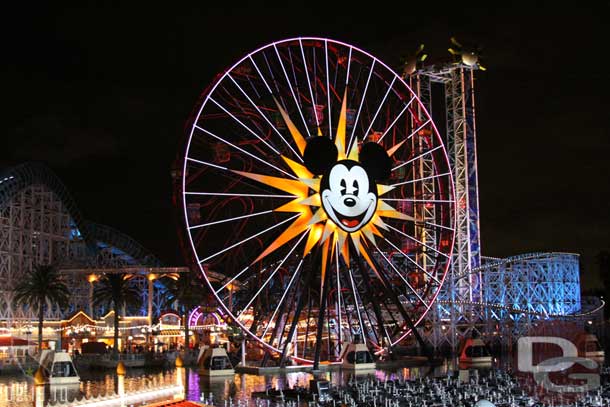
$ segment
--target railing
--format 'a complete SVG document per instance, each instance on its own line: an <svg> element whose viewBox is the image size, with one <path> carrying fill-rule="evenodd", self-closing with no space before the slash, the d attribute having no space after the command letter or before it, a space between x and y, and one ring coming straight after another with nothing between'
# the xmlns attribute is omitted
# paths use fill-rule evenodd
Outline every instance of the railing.
<svg viewBox="0 0 610 407"><path fill-rule="evenodd" d="M177 371L177 379L163 378L144 383L138 386L138 389L130 391L125 391L125 376L118 376L118 392L113 392L109 394L101 394L96 396L86 397L84 396L79 399L68 400L67 392L51 392L49 401L47 405L51 407L66 407L73 406L106 407L132 405L140 405L146 402L165 400L182 400L184 397L184 387L180 373Z"/></svg>

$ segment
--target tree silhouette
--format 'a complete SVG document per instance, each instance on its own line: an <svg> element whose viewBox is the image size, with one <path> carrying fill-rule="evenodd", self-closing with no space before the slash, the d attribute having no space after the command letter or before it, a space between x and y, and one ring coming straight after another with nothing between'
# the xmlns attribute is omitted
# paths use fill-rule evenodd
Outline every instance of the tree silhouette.
<svg viewBox="0 0 610 407"><path fill-rule="evenodd" d="M32 309L36 309L38 313L38 338L39 350L42 346L44 314L47 303L59 305L61 307L67 307L71 293L62 279L61 275L55 265L48 265L36 265L26 275L14 288L16 304L27 305Z"/></svg>

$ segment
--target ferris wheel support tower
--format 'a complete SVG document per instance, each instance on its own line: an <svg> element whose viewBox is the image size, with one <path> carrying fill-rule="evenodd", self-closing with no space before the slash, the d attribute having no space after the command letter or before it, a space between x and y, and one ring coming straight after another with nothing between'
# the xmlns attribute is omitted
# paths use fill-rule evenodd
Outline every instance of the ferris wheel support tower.
<svg viewBox="0 0 610 407"><path fill-rule="evenodd" d="M455 248L447 280L441 291L435 312L431 313L432 334L429 339L435 347L448 343L452 348L456 348L460 339L474 331L481 331L484 326L483 314L469 304L481 301L480 273L471 273L471 270L479 268L481 264L477 157L474 84L474 72L478 68L459 63L448 64L427 66L413 73L409 79L418 95L436 123L444 123L446 145L455 186L456 218ZM432 100L442 93L443 104ZM422 162L421 169L425 171L428 166ZM468 278L455 278L468 273ZM434 239L434 235L427 238Z"/></svg>

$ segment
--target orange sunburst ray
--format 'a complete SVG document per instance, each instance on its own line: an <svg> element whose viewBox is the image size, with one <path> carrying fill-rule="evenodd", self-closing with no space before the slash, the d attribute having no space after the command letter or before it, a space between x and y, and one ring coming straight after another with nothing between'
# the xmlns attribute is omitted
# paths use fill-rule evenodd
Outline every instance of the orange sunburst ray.
<svg viewBox="0 0 610 407"><path fill-rule="evenodd" d="M288 128L290 133L292 136L294 141L298 148L301 155L303 155L306 145L306 141L305 139L296 126L292 121L286 112L279 103L274 96L274 100L282 117Z"/></svg>
<svg viewBox="0 0 610 407"><path fill-rule="evenodd" d="M299 178L299 181L317 192L319 191L321 179L319 178Z"/></svg>
<svg viewBox="0 0 610 407"><path fill-rule="evenodd" d="M387 193L388 192L392 191L395 187L381 184L377 184L377 192L378 196L381 196Z"/></svg>
<svg viewBox="0 0 610 407"><path fill-rule="evenodd" d="M346 119L346 108L347 92L346 88L344 95L341 108L335 141L336 146L338 151L338 160L343 160L346 158L347 150L346 152L347 147L345 144L345 140L347 124Z"/></svg>
<svg viewBox="0 0 610 407"><path fill-rule="evenodd" d="M369 223L367 226L369 227L374 234L380 237L383 237L382 233L381 233L373 223Z"/></svg>
<svg viewBox="0 0 610 407"><path fill-rule="evenodd" d="M323 226L320 224L316 224L309 226L311 227L305 247L303 253L303 257L310 253L311 249L318 243L322 235L323 230Z"/></svg>
<svg viewBox="0 0 610 407"><path fill-rule="evenodd" d="M406 139L405 139L395 145L388 150L387 151L388 156L392 157L397 150L406 142Z"/></svg>
<svg viewBox="0 0 610 407"><path fill-rule="evenodd" d="M364 226L361 230L366 238L367 239L373 243L375 246L375 240L374 233L371 227L371 225Z"/></svg>
<svg viewBox="0 0 610 407"><path fill-rule="evenodd" d="M299 234L305 231L309 226L309 220L311 217L311 213L304 212L273 241L252 263L252 264L256 263L264 258L291 240Z"/></svg>
<svg viewBox="0 0 610 407"><path fill-rule="evenodd" d="M329 219L328 219L325 224L323 234L321 240L323 242L325 242L331 234L332 232L336 230L336 225Z"/></svg>
<svg viewBox="0 0 610 407"><path fill-rule="evenodd" d="M312 217L309 222L309 224L315 224L322 221L327 220L327 215L325 211L321 208L319 208Z"/></svg>
<svg viewBox="0 0 610 407"><path fill-rule="evenodd" d="M311 217L311 210L306 206L302 204L302 198L297 198L273 210L276 212L291 212L296 213L300 212L304 213L309 212Z"/></svg>
<svg viewBox="0 0 610 407"><path fill-rule="evenodd" d="M282 155L282 158L287 164L296 176L300 178L313 178L314 176L305 166L290 159Z"/></svg>
<svg viewBox="0 0 610 407"><path fill-rule="evenodd" d="M293 180L282 178L248 172L232 170L232 172L278 189L295 195L302 198L308 197L308 186L303 184L302 180Z"/></svg>
<svg viewBox="0 0 610 407"><path fill-rule="evenodd" d="M321 199L319 193L315 193L304 199L299 201L301 205L313 206L320 207L321 205Z"/></svg>
<svg viewBox="0 0 610 407"><path fill-rule="evenodd" d="M375 214L372 219L371 222L373 224L377 226L386 231L390 230L389 229L388 227L379 215Z"/></svg>

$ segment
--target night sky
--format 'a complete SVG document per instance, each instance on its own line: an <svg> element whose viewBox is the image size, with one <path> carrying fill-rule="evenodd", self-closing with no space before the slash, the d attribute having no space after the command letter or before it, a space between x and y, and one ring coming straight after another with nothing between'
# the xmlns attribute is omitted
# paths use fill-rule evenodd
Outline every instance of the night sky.
<svg viewBox="0 0 610 407"><path fill-rule="evenodd" d="M477 123L482 247L485 255L500 257L535 251L569 251L583 254L583 288L593 288L597 283L595 254L610 247L609 185L610 127L608 109L608 22L610 7L608 2L585 8L557 6L557 2L491 7L444 8L431 2L427 9L405 1L401 7L389 7L387 2L370 2L365 10L346 3L287 2L291 8L266 6L263 1L240 7L234 2L216 2L223 6L178 7L167 2L163 8L144 3L128 8L116 6L81 6L77 8L51 8L28 3L21 10L4 10L2 60L2 102L0 140L0 169L26 161L43 161L65 181L87 219L114 227L135 238L167 264L183 265L177 241L178 219L172 212L170 167L183 143L184 125L203 90L218 73L255 48L274 40L303 35L324 36L359 46L393 66L423 42L431 60L448 59L449 36L483 46L484 62L489 70L477 74Z"/></svg>

